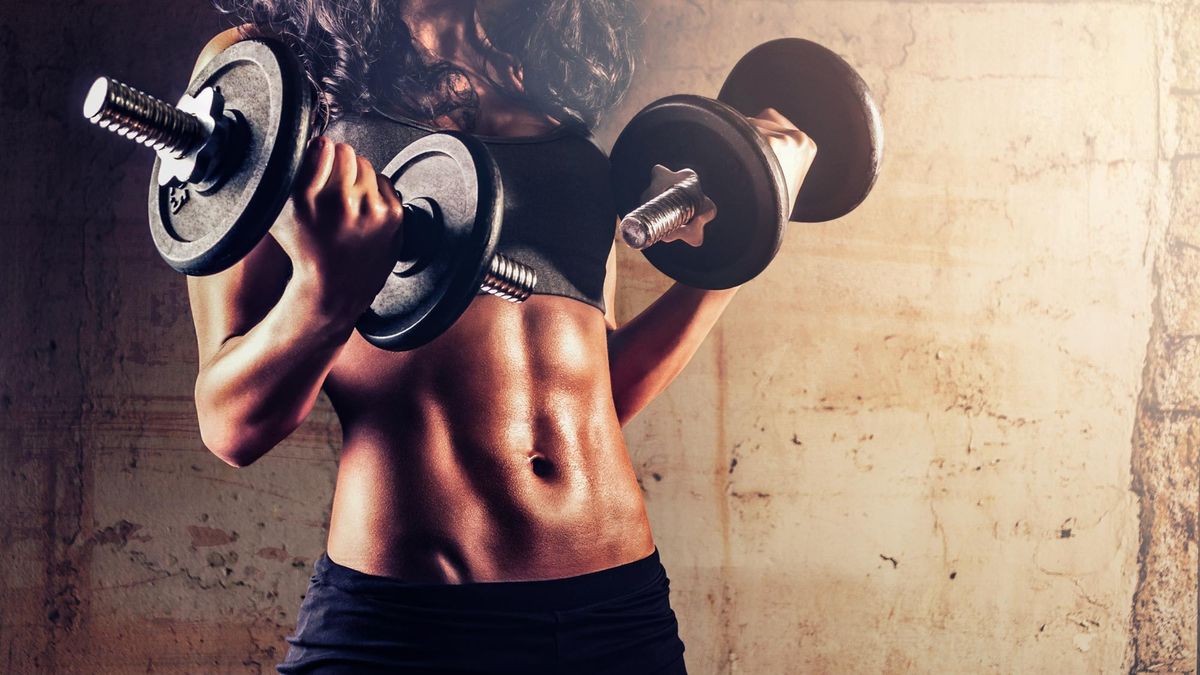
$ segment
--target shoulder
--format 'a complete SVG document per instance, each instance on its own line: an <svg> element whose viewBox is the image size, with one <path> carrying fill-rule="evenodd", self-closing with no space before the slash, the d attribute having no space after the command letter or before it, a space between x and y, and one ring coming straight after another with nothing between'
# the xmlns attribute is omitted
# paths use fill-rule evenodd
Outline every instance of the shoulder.
<svg viewBox="0 0 1200 675"><path fill-rule="evenodd" d="M192 74L192 79L216 56L238 42L256 37L260 34L250 23L225 30L213 37L204 47L197 58Z"/></svg>

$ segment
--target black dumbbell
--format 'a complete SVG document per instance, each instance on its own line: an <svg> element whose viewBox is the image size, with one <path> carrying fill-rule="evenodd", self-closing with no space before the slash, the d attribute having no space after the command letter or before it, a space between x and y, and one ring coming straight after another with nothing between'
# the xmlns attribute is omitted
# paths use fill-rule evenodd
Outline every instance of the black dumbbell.
<svg viewBox="0 0 1200 675"><path fill-rule="evenodd" d="M612 179L617 208L626 215L621 226L623 238L665 274L687 285L711 290L738 286L758 275L777 254L788 221L819 222L837 219L862 203L877 180L882 154L883 131L879 111L865 82L846 61L824 47L803 39L787 38L762 44L742 58L727 77L717 100L684 94L659 99L640 111L618 137L611 153ZM819 152L800 190L794 210L789 211L787 187L778 160L746 116L753 115L773 107L813 139ZM661 241L702 210L707 198L717 206L716 217L704 227L703 244L696 247L682 241ZM642 198L653 178L664 175L658 165L674 171L690 170L687 176L644 204Z"/></svg>
<svg viewBox="0 0 1200 675"><path fill-rule="evenodd" d="M99 125L157 151L148 201L151 230L158 252L176 270L189 275L214 274L232 266L254 248L279 216L288 200L310 136L313 94L300 63L286 46L274 40L258 39L236 43L215 57L191 83L178 107L104 77L96 81L84 102L84 116ZM527 299L537 281L532 269L496 254L503 213L503 188L498 170L486 146L470 135L446 132L428 135L405 147L382 171L405 201L405 221L395 269L356 328L370 343L392 350L413 349L429 342L454 324L480 290L517 302Z"/></svg>

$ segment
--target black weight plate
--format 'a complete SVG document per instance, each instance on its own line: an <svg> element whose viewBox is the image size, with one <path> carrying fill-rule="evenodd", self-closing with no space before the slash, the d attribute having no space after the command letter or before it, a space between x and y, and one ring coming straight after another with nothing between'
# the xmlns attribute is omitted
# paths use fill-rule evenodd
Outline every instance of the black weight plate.
<svg viewBox="0 0 1200 675"><path fill-rule="evenodd" d="M659 243L645 250L646 258L666 275L689 286L708 289L722 289L740 285L758 275L777 254L787 220L786 189L777 159L752 125L741 114L721 102L697 96L679 95L662 98L640 111L618 137L610 155L614 195L619 213L624 216L642 204L642 193L649 187L652 166L659 163L674 171L686 168L696 171L704 193L717 205L717 217L705 226L703 246L695 247L681 241Z"/></svg>
<svg viewBox="0 0 1200 675"><path fill-rule="evenodd" d="M503 191L499 172L487 148L478 139L455 131L430 134L408 145L380 172L389 177L406 204L423 201L432 204L441 217L430 255L413 263L399 263L368 310L357 322L358 331L373 345L396 352L421 347L442 334L463 314L479 292L499 239L502 215ZM405 221L404 228L422 225ZM414 231L404 236L419 236Z"/></svg>
<svg viewBox="0 0 1200 675"><path fill-rule="evenodd" d="M149 214L152 236L162 257L177 271L195 276L222 272L250 252L274 223L289 197L291 186L301 163L309 135L312 93L300 63L289 49L278 41L257 39L236 43L217 55L189 85L186 93L194 95L207 86L217 87L224 98L226 110L238 112L244 121L245 134L235 151L243 154L221 185L205 194L190 186L159 187L158 178L161 162L156 159L150 185Z"/></svg>
<svg viewBox="0 0 1200 675"><path fill-rule="evenodd" d="M877 178L882 157L883 131L881 116L870 90L856 71L837 54L813 42L796 38L786 38L768 42L753 49L736 64L723 85L719 98L747 116L754 116L767 107L774 108L812 138L818 147L818 153L800 191L790 220L804 222L823 222L841 217L855 208L867 197Z"/></svg>

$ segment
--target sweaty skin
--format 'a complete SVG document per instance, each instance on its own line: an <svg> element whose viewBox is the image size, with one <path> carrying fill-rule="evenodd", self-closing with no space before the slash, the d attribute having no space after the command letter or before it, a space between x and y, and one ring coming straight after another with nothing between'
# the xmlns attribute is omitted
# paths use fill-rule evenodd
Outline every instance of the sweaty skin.
<svg viewBox="0 0 1200 675"><path fill-rule="evenodd" d="M319 140L312 144L290 208L252 254L223 274L187 280L201 357L195 398L204 442L215 454L236 467L250 464L291 433L307 416L323 388L337 413L344 433L326 552L335 562L369 574L444 583L561 578L613 567L648 556L654 548L642 496L620 428L668 385L692 357L732 297L734 291L710 292L676 285L626 326L617 329L613 319L615 267L610 256L606 292L607 316L589 305L558 296L536 295L520 306L482 294L451 329L426 347L400 354L374 348L353 331L353 323L383 283L391 263L377 253L403 234L402 211L370 165L346 146ZM469 69L480 62L464 17L413 16L414 35L433 51ZM759 125L788 170L794 197L816 147L785 120L770 118ZM548 128L546 120L481 89L481 134L524 135ZM201 60L240 38L236 32L217 36Z"/></svg>

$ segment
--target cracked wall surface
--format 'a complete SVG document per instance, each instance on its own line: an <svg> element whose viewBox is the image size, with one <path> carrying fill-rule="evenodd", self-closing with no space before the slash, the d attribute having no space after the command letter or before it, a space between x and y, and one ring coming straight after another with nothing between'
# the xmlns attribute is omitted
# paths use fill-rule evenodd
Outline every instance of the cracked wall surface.
<svg viewBox="0 0 1200 675"><path fill-rule="evenodd" d="M714 94L735 58L763 40L794 34L829 45L857 67L881 100L887 139L883 177L864 207L835 224L791 226L779 260L745 288L681 380L630 426L627 436L666 563L693 673L922 672L1195 672L1197 456L1200 401L1200 236L1200 12L1183 2L769 2L758 0L647 0L646 61L630 97L598 134L606 145L639 107L670 92ZM292 438L250 469L229 469L201 447L191 397L196 355L183 281L160 262L144 229L148 157L76 119L78 104L92 78L104 72L170 98L179 94L192 57L221 23L203 0L91 2L59 0L0 6L0 151L0 180L9 207L0 213L0 374L0 673L266 673L282 655L313 561L322 550L341 432L326 403ZM667 282L637 255L621 252L618 312L626 320L664 289Z"/></svg>
<svg viewBox="0 0 1200 675"><path fill-rule="evenodd" d="M1197 393L1197 340L1200 336L1198 281L1200 277L1200 241L1195 232L1199 165L1200 79L1196 47L1200 45L1200 28L1195 5L1172 5L1164 13L1161 92L1160 162L1168 179L1160 187L1166 207L1165 232L1154 268L1156 295L1153 305L1153 320L1135 426L1133 452L1134 490L1141 496L1138 583L1133 610L1133 670L1138 672L1195 671L1197 630L1197 567L1196 531L1200 432L1200 397Z"/></svg>
<svg viewBox="0 0 1200 675"><path fill-rule="evenodd" d="M1198 174L1183 160L1198 143L1196 87L1185 79L1200 54L1195 6L1175 3L900 2L650 2L650 63L620 120L657 96L679 91L713 94L736 57L767 38L798 34L828 45L858 68L880 99L886 130L884 173L867 204L839 223L791 226L780 260L742 291L707 348L675 387L631 426L630 437L660 543L672 571L692 667L703 673L832 672L1196 672L1196 454L1191 412L1200 389L1193 362L1195 250L1179 244L1194 219ZM631 316L666 285L637 255L621 256L622 317ZM1168 387L1176 408L1160 406L1157 392Z"/></svg>

